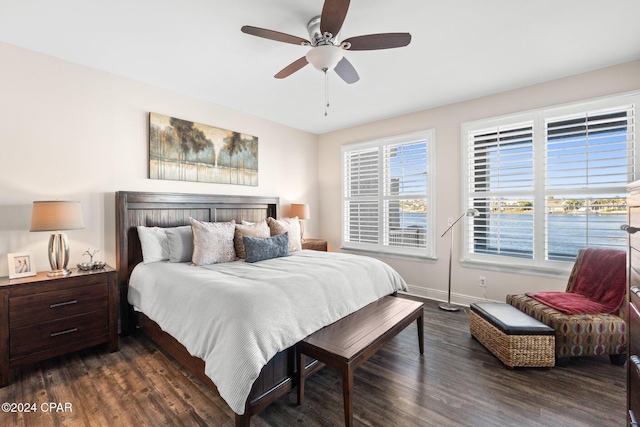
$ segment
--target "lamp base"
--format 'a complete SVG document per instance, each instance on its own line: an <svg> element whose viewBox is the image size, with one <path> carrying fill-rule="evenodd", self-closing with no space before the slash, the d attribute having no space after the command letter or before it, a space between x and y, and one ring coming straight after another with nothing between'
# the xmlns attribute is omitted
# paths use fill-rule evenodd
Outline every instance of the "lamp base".
<svg viewBox="0 0 640 427"><path fill-rule="evenodd" d="M49 277L65 276L71 272L66 268L69 260L69 247L66 233L55 232L50 235L48 251L50 265L51 269L48 275Z"/></svg>
<svg viewBox="0 0 640 427"><path fill-rule="evenodd" d="M46 274L50 277L54 277L70 275L71 271L66 269L61 269L63 270L56 270L50 271Z"/></svg>
<svg viewBox="0 0 640 427"><path fill-rule="evenodd" d="M460 307L454 306L449 303L441 303L439 306L440 309L451 312L459 311L460 309Z"/></svg>

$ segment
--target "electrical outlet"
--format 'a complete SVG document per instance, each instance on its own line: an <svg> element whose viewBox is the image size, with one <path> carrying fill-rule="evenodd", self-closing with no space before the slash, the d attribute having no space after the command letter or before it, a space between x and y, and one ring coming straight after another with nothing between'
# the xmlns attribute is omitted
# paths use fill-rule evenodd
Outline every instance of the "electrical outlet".
<svg viewBox="0 0 640 427"><path fill-rule="evenodd" d="M482 287L486 287L486 277L482 276L480 276L479 279L479 286Z"/></svg>

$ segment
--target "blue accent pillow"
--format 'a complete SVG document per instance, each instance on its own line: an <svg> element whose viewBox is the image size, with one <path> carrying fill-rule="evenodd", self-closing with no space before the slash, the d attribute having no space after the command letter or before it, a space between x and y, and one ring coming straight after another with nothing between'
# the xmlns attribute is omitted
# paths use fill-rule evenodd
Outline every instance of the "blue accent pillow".
<svg viewBox="0 0 640 427"><path fill-rule="evenodd" d="M289 256L289 243L288 232L280 235L264 238L259 238L247 236L242 237L246 253L246 262L252 263L255 262L280 257L284 257Z"/></svg>

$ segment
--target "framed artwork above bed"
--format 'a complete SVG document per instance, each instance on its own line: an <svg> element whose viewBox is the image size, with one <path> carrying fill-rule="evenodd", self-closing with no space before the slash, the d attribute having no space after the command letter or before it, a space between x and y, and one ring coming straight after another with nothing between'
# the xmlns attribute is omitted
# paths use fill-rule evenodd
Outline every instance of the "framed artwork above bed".
<svg viewBox="0 0 640 427"><path fill-rule="evenodd" d="M149 179L158 179L254 186L258 186L258 137L150 112L149 126Z"/></svg>

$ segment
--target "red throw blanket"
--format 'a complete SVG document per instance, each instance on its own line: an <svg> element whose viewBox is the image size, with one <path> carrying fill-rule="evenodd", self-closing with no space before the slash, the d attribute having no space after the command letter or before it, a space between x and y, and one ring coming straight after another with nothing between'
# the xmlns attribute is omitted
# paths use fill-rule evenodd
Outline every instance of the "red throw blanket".
<svg viewBox="0 0 640 427"><path fill-rule="evenodd" d="M571 292L551 292L527 293L527 295L553 308L568 314L587 314L610 313L617 311L623 301L626 290L626 252L618 250L590 248L580 252L581 259Z"/></svg>

